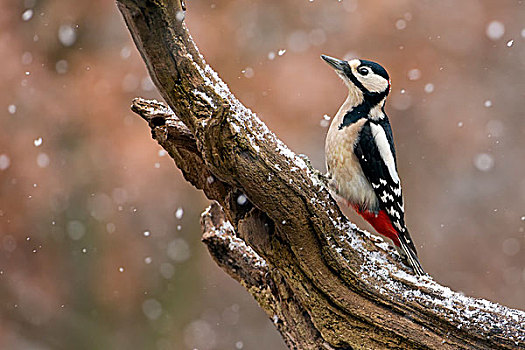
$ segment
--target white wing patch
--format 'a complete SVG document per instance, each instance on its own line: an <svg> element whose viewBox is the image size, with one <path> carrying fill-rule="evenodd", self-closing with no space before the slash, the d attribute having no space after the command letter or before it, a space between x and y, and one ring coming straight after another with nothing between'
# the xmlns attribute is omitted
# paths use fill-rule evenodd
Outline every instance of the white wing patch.
<svg viewBox="0 0 525 350"><path fill-rule="evenodd" d="M387 207L386 209L387 213L391 215L392 217L396 217L397 219L401 219L399 212L394 209L393 207Z"/></svg>
<svg viewBox="0 0 525 350"><path fill-rule="evenodd" d="M393 191L396 196L401 196L401 187L399 186L395 186L397 187L390 186L391 190Z"/></svg>
<svg viewBox="0 0 525 350"><path fill-rule="evenodd" d="M386 192L387 191L383 191L383 193L381 197L380 197L382 201L383 202L385 203L389 201L392 202L394 202L394 198L391 194Z"/></svg>
<svg viewBox="0 0 525 350"><path fill-rule="evenodd" d="M396 170L394 157L393 157L387 137L383 128L375 123L370 123L372 134L381 156L385 164L387 165L390 175L395 183L399 184L400 180Z"/></svg>

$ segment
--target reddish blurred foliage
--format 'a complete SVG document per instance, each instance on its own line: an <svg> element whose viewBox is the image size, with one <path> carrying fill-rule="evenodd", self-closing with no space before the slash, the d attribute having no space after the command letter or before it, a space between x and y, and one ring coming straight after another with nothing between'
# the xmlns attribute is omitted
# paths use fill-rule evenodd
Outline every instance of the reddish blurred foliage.
<svg viewBox="0 0 525 350"><path fill-rule="evenodd" d="M0 348L85 349L272 349L285 348L273 326L247 293L213 264L200 240L199 215L208 201L184 181L167 155L152 141L147 125L128 110L132 97L160 98L151 82L113 1L22 0L0 2L0 287ZM393 89L386 108L394 128L400 173L403 180L408 224L418 245L423 265L437 280L459 291L519 308L525 308L525 161L525 81L525 4L521 1L433 1L408 0L392 2L355 0L331 1L218 1L188 0L187 23L203 54L242 101L251 108L296 152L307 154L317 168L324 169L324 138L328 116L333 116L346 95L344 87L333 72L318 57L322 53L342 58L361 57L381 62L392 76ZM346 213L363 227L370 229L351 212ZM184 216L174 214L183 207Z"/></svg>

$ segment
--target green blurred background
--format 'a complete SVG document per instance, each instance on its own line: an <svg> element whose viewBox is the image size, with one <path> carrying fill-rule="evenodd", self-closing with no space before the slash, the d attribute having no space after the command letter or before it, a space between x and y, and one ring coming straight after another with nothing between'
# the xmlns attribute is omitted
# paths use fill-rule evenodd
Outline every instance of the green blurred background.
<svg viewBox="0 0 525 350"><path fill-rule="evenodd" d="M285 349L278 334L247 292L214 264L200 240L199 213L209 204L202 194L186 183L168 156L151 138L147 124L128 110L132 97L159 98L113 1L31 0L0 0L0 349ZM328 127L324 115L333 116L346 96L344 87L333 71L318 58L321 53L343 58L362 57L381 62L391 74L393 89L386 108L393 125L398 152L399 170L403 180L408 224L418 245L423 266L439 281L471 296L482 297L516 308L525 308L525 5L523 1L431 0L372 1L356 0L330 1L286 0L220 1L188 0L187 24L202 53L240 99L255 111L294 151L308 155L316 167L324 170L324 137ZM347 211L363 228L369 227Z"/></svg>

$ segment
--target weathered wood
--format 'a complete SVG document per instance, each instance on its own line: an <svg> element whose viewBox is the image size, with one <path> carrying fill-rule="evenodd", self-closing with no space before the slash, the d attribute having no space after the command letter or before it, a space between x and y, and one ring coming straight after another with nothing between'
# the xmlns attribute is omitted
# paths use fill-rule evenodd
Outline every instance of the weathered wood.
<svg viewBox="0 0 525 350"><path fill-rule="evenodd" d="M525 348L525 313L483 300L466 297L438 284L429 277L417 279L399 260L397 254L381 239L359 230L344 217L324 186L322 176L303 158L296 156L249 110L238 101L200 55L184 24L180 0L118 0L118 6L154 81L170 108L158 102L135 100L132 109L148 121L154 138L169 152L186 179L221 206L214 205L203 216L204 241L216 262L251 293L274 322L290 349L370 349L377 348L400 349L466 349Z"/></svg>

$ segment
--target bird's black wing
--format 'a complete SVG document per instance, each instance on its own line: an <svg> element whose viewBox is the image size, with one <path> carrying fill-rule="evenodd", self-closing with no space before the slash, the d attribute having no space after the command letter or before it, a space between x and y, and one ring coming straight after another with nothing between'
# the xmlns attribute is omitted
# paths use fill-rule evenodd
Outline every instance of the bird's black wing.
<svg viewBox="0 0 525 350"><path fill-rule="evenodd" d="M390 126L386 127L383 125L371 121L367 121L361 130L354 151L358 159L365 176L372 186L379 202L379 210L384 210L390 219L393 226L400 235L408 235L405 225L404 218L404 211L401 185L396 167L395 154L392 150L393 148L393 141ZM409 245L413 246L412 240L407 237Z"/></svg>

